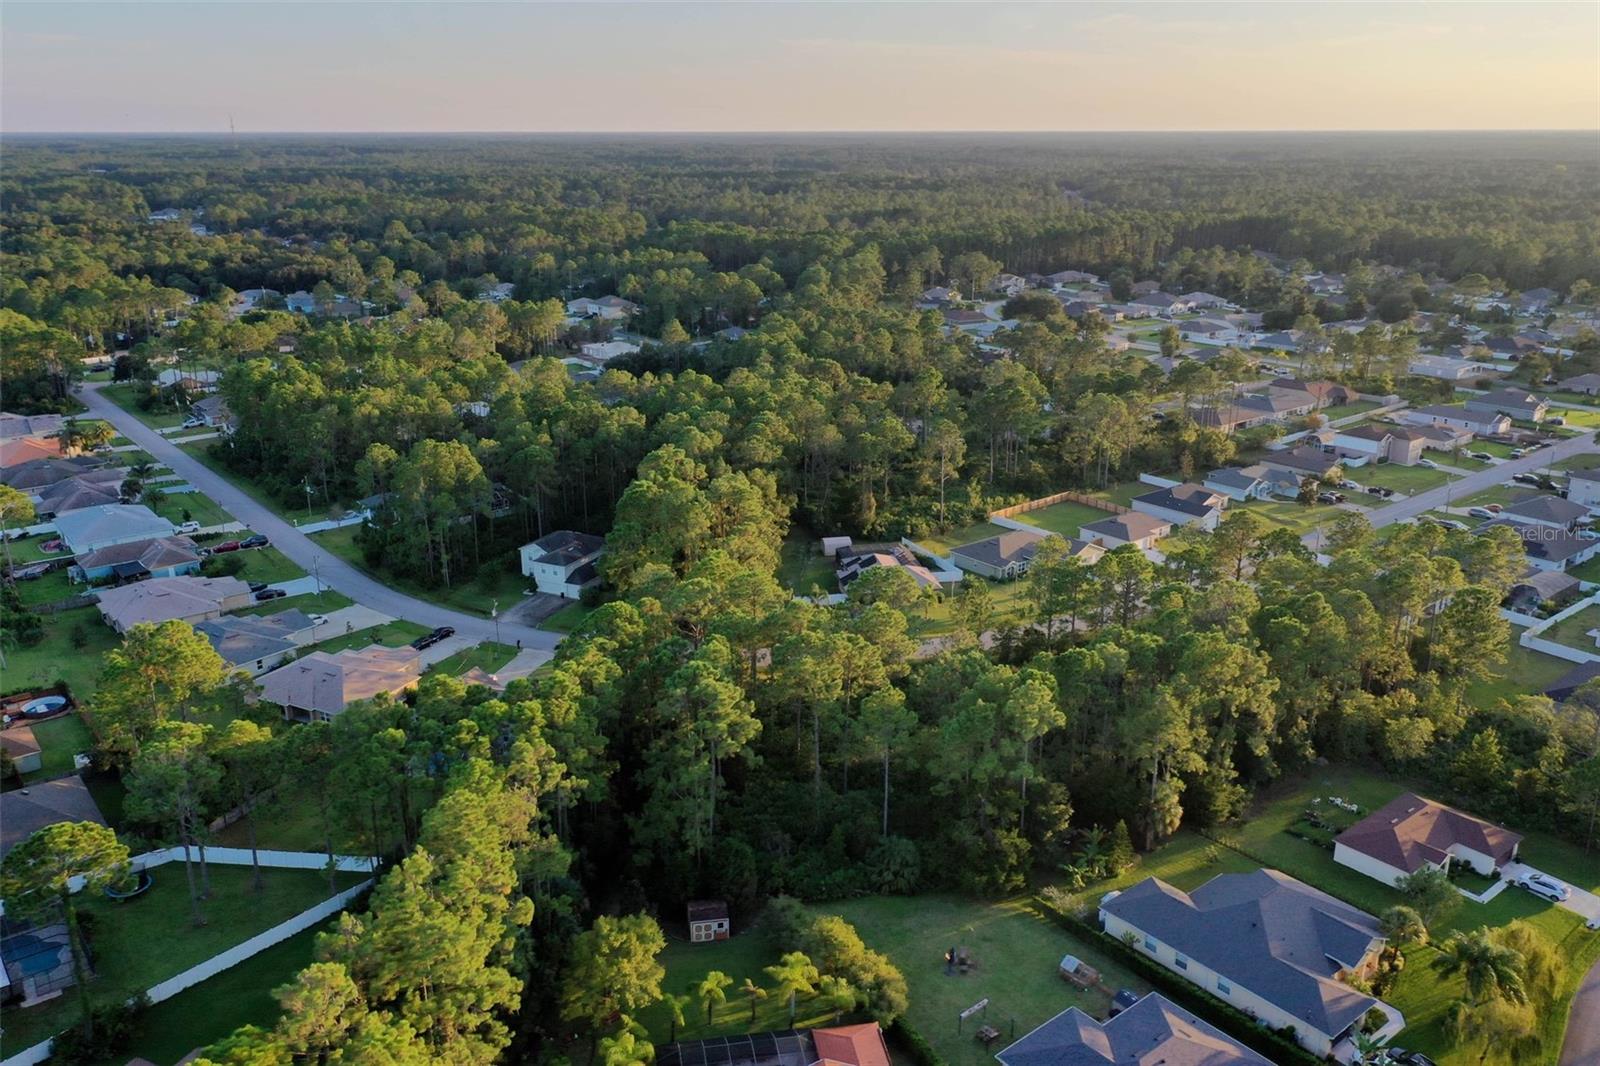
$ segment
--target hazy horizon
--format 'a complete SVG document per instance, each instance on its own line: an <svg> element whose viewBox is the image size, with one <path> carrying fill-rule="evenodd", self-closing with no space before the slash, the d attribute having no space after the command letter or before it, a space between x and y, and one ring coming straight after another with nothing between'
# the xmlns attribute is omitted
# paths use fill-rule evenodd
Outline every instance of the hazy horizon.
<svg viewBox="0 0 1600 1066"><path fill-rule="evenodd" d="M725 4L7 3L0 21L0 131L10 134L227 134L230 124L241 134L710 134L1590 132L1600 127L1600 5L1584 3L1345 4L1310 0L1291 4Z"/></svg>

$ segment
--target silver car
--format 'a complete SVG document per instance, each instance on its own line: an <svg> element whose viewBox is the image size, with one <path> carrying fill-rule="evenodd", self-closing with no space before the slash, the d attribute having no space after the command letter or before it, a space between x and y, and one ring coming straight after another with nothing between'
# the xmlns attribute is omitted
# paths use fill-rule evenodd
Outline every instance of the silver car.
<svg viewBox="0 0 1600 1066"><path fill-rule="evenodd" d="M1543 873L1530 873L1519 879L1518 884L1527 890L1552 902L1563 902L1571 897L1572 889L1565 884Z"/></svg>

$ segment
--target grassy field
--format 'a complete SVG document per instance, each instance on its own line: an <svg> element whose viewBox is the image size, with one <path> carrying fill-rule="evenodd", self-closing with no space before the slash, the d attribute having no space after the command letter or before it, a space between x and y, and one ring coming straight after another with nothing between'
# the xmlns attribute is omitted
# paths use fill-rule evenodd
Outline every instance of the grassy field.
<svg viewBox="0 0 1600 1066"><path fill-rule="evenodd" d="M1467 691L1467 699L1476 706L1487 707L1502 699L1509 701L1520 695L1540 693L1576 665L1549 655L1521 647L1513 639L1505 662L1499 669L1498 675L1489 680L1471 683Z"/></svg>
<svg viewBox="0 0 1600 1066"><path fill-rule="evenodd" d="M475 667L491 674L505 666L517 653L518 649L514 646L487 641L459 651L435 664L430 670L454 677Z"/></svg>
<svg viewBox="0 0 1600 1066"><path fill-rule="evenodd" d="M1069 537L1078 538L1080 526L1112 517L1111 512L1071 501L1063 501L1038 510L1012 516L1014 520L1022 522Z"/></svg>
<svg viewBox="0 0 1600 1066"><path fill-rule="evenodd" d="M318 613L325 614L354 604L349 597L330 589L319 594L312 593L273 600L232 613L242 615L264 615L275 614L289 608L295 608L307 613Z"/></svg>
<svg viewBox="0 0 1600 1066"><path fill-rule="evenodd" d="M1242 504L1236 503L1230 504L1230 510L1235 509L1245 510L1261 518L1272 526L1283 528L1302 534L1309 532L1320 524L1329 523L1340 516L1338 510L1324 505L1307 506L1296 501L1284 500L1254 500Z"/></svg>
<svg viewBox="0 0 1600 1066"><path fill-rule="evenodd" d="M1265 794L1239 826L1222 835L1223 845L1183 832L1115 881L1097 884L1079 896L1090 903L1110 888L1123 887L1154 874L1188 891L1219 873L1244 871L1265 865L1280 870L1375 914L1402 901L1396 890L1333 861L1331 850L1288 834L1308 807L1339 814L1336 808L1316 800L1334 795L1355 802L1366 812L1384 804L1405 789L1405 784L1349 767L1326 767L1296 780L1282 782ZM1600 954L1600 935L1582 930L1582 918L1519 890L1507 889L1488 905L1465 902L1435 933L1436 938L1483 925L1498 926L1523 918L1551 937L1572 962L1566 994L1569 998L1579 976ZM1444 1036L1444 1011L1464 993L1461 979L1440 980L1427 965L1436 952L1432 947L1407 949L1407 966L1389 1001L1406 1015L1408 1026L1395 1043L1428 1054L1445 1066L1467 1066L1468 1057L1455 1052ZM1590 888L1600 884L1600 864L1576 846L1542 833L1527 832L1519 855L1526 861L1574 883ZM1563 1007L1559 1016L1541 1020L1547 1033L1545 1062L1554 1062L1555 1039L1562 1029Z"/></svg>
<svg viewBox="0 0 1600 1066"><path fill-rule="evenodd" d="M324 923L289 938L150 1009L143 1018L126 1051L100 1066L120 1066L135 1055L157 1063L175 1063L194 1049L209 1046L247 1023L271 1029L281 1012L272 990L292 981L297 972L315 961L313 950L317 933L333 931L339 919L335 916Z"/></svg>
<svg viewBox="0 0 1600 1066"><path fill-rule="evenodd" d="M1412 494L1441 486L1452 480L1451 476L1443 471L1417 466L1406 467L1393 464L1381 464L1357 468L1347 471L1347 476L1364 486L1368 485L1392 489L1397 492Z"/></svg>
<svg viewBox="0 0 1600 1066"><path fill-rule="evenodd" d="M50 780L71 774L75 771L74 757L77 753L89 751L94 743L92 734L83 719L76 713L37 723L32 729L34 737L41 749L41 768L25 777L27 784Z"/></svg>
<svg viewBox="0 0 1600 1066"><path fill-rule="evenodd" d="M780 561L776 576L779 583L797 594L810 595L815 587L826 593L836 591L837 583L833 562L821 553L819 540L809 535L790 534L781 545ZM548 619L542 626L550 628Z"/></svg>
<svg viewBox="0 0 1600 1066"><path fill-rule="evenodd" d="M1558 470L1590 469L1600 465L1600 453L1580 453L1568 457L1551 464L1553 469Z"/></svg>
<svg viewBox="0 0 1600 1066"><path fill-rule="evenodd" d="M946 556L953 548L1009 532L1006 528L984 521L936 534L928 534L918 538L913 538L917 543L930 550Z"/></svg>
<svg viewBox="0 0 1600 1066"><path fill-rule="evenodd" d="M558 632L572 632L594 610L579 601L575 601L558 610L538 623L540 628ZM833 574L830 568L829 575Z"/></svg>
<svg viewBox="0 0 1600 1066"><path fill-rule="evenodd" d="M91 915L97 970L91 992L99 1001L130 995L180 972L288 918L329 896L325 875L319 871L267 870L262 894L250 892L251 870L247 867L211 867L212 897L203 904L209 924L194 928L182 865L169 864L153 871L155 883L146 894L120 903L92 894L81 899L81 914ZM70 1025L78 1016L78 1000L71 992L32 1009L7 1011L6 1046L24 1048ZM341 889L361 879L357 874L339 874L335 882Z"/></svg>
<svg viewBox="0 0 1600 1066"><path fill-rule="evenodd" d="M186 407L161 406L149 411L140 408L137 401L144 392L143 386L128 384L112 384L101 389L101 394L112 400L116 405L132 414L148 427L158 430L180 426L190 413Z"/></svg>
<svg viewBox="0 0 1600 1066"><path fill-rule="evenodd" d="M190 520L199 522L202 528L234 522L235 518L207 496L197 491L168 494L158 507L153 508L155 513L177 525Z"/></svg>
<svg viewBox="0 0 1600 1066"><path fill-rule="evenodd" d="M1551 408L1550 416L1563 418L1567 427L1575 427L1579 429L1592 429L1600 426L1600 411L1579 410L1571 408Z"/></svg>
<svg viewBox="0 0 1600 1066"><path fill-rule="evenodd" d="M305 576L305 572L274 547L269 546L265 548L244 550L217 558L231 558L241 560L243 565L236 575L239 579L249 582L264 582L269 584L293 580ZM250 535L248 530L237 535L242 538Z"/></svg>
<svg viewBox="0 0 1600 1066"><path fill-rule="evenodd" d="M73 695L81 701L91 695L99 675L102 655L119 644L117 636L103 621L97 608L91 606L58 613L41 615L44 635L40 643L32 646L7 649L3 673L5 689L50 685L59 679L66 681ZM74 647L73 632L78 631L84 640L83 648Z"/></svg>
<svg viewBox="0 0 1600 1066"><path fill-rule="evenodd" d="M17 582L16 587L22 604L26 606L34 606L59 602L70 598L86 590L86 586L73 584L70 579L68 569L54 571L37 578Z"/></svg>
<svg viewBox="0 0 1600 1066"><path fill-rule="evenodd" d="M358 526L347 526L312 535L312 539L327 550L397 590L440 605L488 617L493 604L497 602L501 610L508 609L524 599L523 595L531 580L509 569L497 570L486 567L478 576L449 588L430 588L368 566L354 539ZM491 579L487 582L481 579L486 575Z"/></svg>
<svg viewBox="0 0 1600 1066"><path fill-rule="evenodd" d="M1375 402L1365 400L1330 406L1319 412L1326 418L1331 421L1367 412L1381 405Z"/></svg>
<svg viewBox="0 0 1600 1066"><path fill-rule="evenodd" d="M304 651L319 651L333 653L352 648L364 648L375 643L387 647L400 647L431 631L430 627L403 620L395 620L382 625L339 635L306 647Z"/></svg>
<svg viewBox="0 0 1600 1066"><path fill-rule="evenodd" d="M1545 639L1571 647L1593 652L1597 650L1595 638L1589 635L1587 631L1600 627L1600 606L1592 605L1545 629L1540 635Z"/></svg>
<svg viewBox="0 0 1600 1066"><path fill-rule="evenodd" d="M1100 950L1099 946L1076 938L1037 912L1027 900L988 902L944 896L867 898L817 906L818 912L839 914L856 926L868 946L887 954L906 977L910 991L909 1020L951 1066L991 1066L994 1051L1072 1005L1098 1018L1107 1017L1111 994L1124 986L1142 994L1150 987ZM1101 972L1102 987L1082 991L1059 977L1057 967L1064 954L1073 954ZM969 950L975 966L967 975L947 975L943 954L953 946ZM1001 1031L1001 1041L987 1051L973 1036L974 1028L985 1021ZM957 1032L957 1013L985 997L991 1002L983 1019L971 1019Z"/></svg>

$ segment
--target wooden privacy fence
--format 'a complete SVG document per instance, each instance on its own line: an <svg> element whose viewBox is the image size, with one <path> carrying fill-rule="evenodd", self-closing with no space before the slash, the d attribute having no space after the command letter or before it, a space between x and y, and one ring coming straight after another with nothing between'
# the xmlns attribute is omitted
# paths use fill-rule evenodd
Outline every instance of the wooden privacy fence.
<svg viewBox="0 0 1600 1066"><path fill-rule="evenodd" d="M1063 502L1077 503L1118 515L1128 513L1130 508L1096 496L1074 491L1065 491L992 511L989 517L1008 517L1041 509Z"/></svg>

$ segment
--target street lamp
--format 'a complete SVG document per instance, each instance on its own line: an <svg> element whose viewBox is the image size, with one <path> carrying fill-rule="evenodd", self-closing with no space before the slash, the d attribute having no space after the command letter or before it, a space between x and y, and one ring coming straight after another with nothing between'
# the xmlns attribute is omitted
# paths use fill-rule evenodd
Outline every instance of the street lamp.
<svg viewBox="0 0 1600 1066"><path fill-rule="evenodd" d="M312 516L311 501L313 490L308 480L304 484L305 491L307 498L307 507L308 511L307 516L309 522Z"/></svg>
<svg viewBox="0 0 1600 1066"><path fill-rule="evenodd" d="M492 600L491 611L491 616L495 625L495 643L501 643L500 636L500 626L498 618L498 598Z"/></svg>

